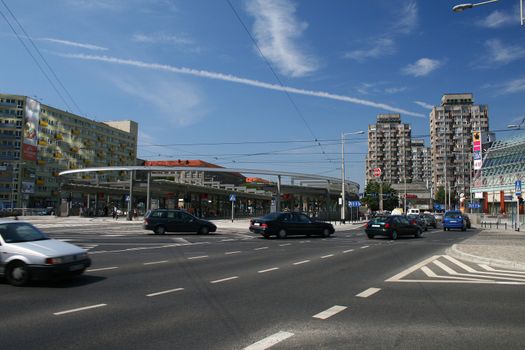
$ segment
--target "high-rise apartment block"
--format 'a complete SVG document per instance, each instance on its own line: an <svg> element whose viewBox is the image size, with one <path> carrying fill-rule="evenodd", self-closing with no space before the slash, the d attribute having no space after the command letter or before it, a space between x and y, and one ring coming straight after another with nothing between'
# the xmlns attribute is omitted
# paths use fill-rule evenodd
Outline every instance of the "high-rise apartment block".
<svg viewBox="0 0 525 350"><path fill-rule="evenodd" d="M41 103L27 96L0 94L0 207L37 207L56 206L60 199L60 183L59 172L64 170L91 167L127 165L135 165L137 153L137 145L138 123L131 121L98 122ZM118 180L119 173L99 174L100 182ZM81 177L87 181L90 175L85 174Z"/></svg>
<svg viewBox="0 0 525 350"><path fill-rule="evenodd" d="M409 184L412 180L412 170L411 129L410 125L401 122L401 118L399 114L378 114L376 124L369 125L368 132L368 153L366 159L366 182L379 180L373 176L373 168L379 168L382 170L381 180L390 184L407 182Z"/></svg>
<svg viewBox="0 0 525 350"><path fill-rule="evenodd" d="M435 192L442 185L453 198L457 197L462 193L469 195L473 171L472 167L473 131L488 132L489 127L488 116L488 107L484 105L475 105L473 95L469 93L461 93L457 94L444 94L441 100L441 105L433 108L430 114L430 131L431 139L433 188Z"/></svg>
<svg viewBox="0 0 525 350"><path fill-rule="evenodd" d="M426 146L425 145L425 141L422 139L411 139L411 153L412 175L412 182L427 183L430 187L432 181L431 174L432 170L431 161L431 148Z"/></svg>

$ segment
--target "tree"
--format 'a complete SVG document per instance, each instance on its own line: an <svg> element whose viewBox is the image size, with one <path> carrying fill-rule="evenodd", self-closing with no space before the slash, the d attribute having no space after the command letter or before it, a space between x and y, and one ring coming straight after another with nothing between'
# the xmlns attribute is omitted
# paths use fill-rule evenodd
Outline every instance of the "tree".
<svg viewBox="0 0 525 350"><path fill-rule="evenodd" d="M435 196L435 199L436 203L443 204L445 204L445 191L443 186L439 186Z"/></svg>
<svg viewBox="0 0 525 350"><path fill-rule="evenodd" d="M373 211L379 210L379 205L380 183L372 181L366 185L363 202L367 204L369 209ZM396 191L387 183L383 183L382 189L383 197L383 210L392 210L398 206L398 195Z"/></svg>

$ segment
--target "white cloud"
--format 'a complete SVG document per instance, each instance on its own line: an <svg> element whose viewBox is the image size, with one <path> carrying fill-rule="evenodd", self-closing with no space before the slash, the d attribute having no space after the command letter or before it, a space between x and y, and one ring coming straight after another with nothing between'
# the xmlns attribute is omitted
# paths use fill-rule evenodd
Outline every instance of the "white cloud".
<svg viewBox="0 0 525 350"><path fill-rule="evenodd" d="M392 94L398 93L407 90L407 87L405 86L401 86L403 87L393 87L385 88L384 91L385 93Z"/></svg>
<svg viewBox="0 0 525 350"><path fill-rule="evenodd" d="M275 65L282 74L293 77L300 77L305 76L317 70L318 66L315 58L310 55L305 53L299 42L303 33L308 26L306 22L301 22L297 19L295 6L287 0L251 0L246 7L249 14L255 17L255 21L253 30L256 41L263 55Z"/></svg>
<svg viewBox="0 0 525 350"><path fill-rule="evenodd" d="M132 40L139 43L162 44L188 45L193 44L193 40L187 37L183 36L178 36L159 33L157 34L149 34L137 33L132 36Z"/></svg>
<svg viewBox="0 0 525 350"><path fill-rule="evenodd" d="M420 101L412 101L416 104L424 108L429 109L433 109L434 107L433 105Z"/></svg>
<svg viewBox="0 0 525 350"><path fill-rule="evenodd" d="M477 25L482 27L489 28L499 28L513 23L518 21L519 16L508 14L498 10L494 11L485 18L477 21Z"/></svg>
<svg viewBox="0 0 525 350"><path fill-rule="evenodd" d="M33 40L41 41L45 41L59 44L69 46L82 48L92 50L97 50L104 51L108 50L108 48L86 43L81 43L67 40L52 38L37 38Z"/></svg>
<svg viewBox="0 0 525 350"><path fill-rule="evenodd" d="M202 119L203 115L203 101L198 91L186 82L177 82L172 80L158 81L138 81L131 79L111 78L112 83L122 91L147 103L157 110L159 118L163 121L168 121L178 126L187 126L195 123ZM156 119L153 115L149 119Z"/></svg>
<svg viewBox="0 0 525 350"><path fill-rule="evenodd" d="M425 117L423 114L410 111L391 106L387 104L357 98L349 96L333 94L327 92L308 90L263 82L256 80L239 77L233 75L202 70L198 70L184 67L176 67L168 65L155 63L150 63L134 60L124 59L108 56L89 55L81 54L58 54L59 56L67 58L83 60L104 62L141 68L195 76L216 80L226 81L266 89L278 91L282 91L295 94L310 96L335 100L377 108L384 110L416 117Z"/></svg>
<svg viewBox="0 0 525 350"><path fill-rule="evenodd" d="M521 92L525 91L525 76L522 77L517 79L511 80L500 85L501 89L500 93L514 93Z"/></svg>
<svg viewBox="0 0 525 350"><path fill-rule="evenodd" d="M417 77L425 76L429 74L436 69L440 67L443 64L438 60L427 58L421 58L414 63L408 65L402 69L402 72L407 75L411 75Z"/></svg>
<svg viewBox="0 0 525 350"><path fill-rule="evenodd" d="M344 54L344 57L355 60L359 62L363 62L370 58L376 58L393 55L398 51L395 39L400 35L406 35L412 33L417 26L418 20L418 8L416 2L407 2L401 9L399 13L393 14L392 17L398 20L391 24L383 31L387 34L366 40L372 44L367 45L363 48L353 50Z"/></svg>
<svg viewBox="0 0 525 350"><path fill-rule="evenodd" d="M487 59L492 63L505 64L525 57L525 48L520 46L514 46L510 45L506 46L498 39L492 39L485 42L485 46L487 49L488 55Z"/></svg>
<svg viewBox="0 0 525 350"><path fill-rule="evenodd" d="M344 57L346 58L353 59L357 61L362 62L370 58L376 58L396 54L397 50L394 40L390 38L384 38L375 39L371 45L365 49L359 49L345 53Z"/></svg>

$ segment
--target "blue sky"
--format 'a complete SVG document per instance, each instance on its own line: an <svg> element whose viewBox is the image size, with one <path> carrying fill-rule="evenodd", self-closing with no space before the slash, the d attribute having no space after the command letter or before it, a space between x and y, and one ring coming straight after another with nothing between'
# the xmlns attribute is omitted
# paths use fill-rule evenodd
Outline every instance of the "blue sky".
<svg viewBox="0 0 525 350"><path fill-rule="evenodd" d="M519 25L519 1L502 1L459 13L450 11L457 1L350 1L230 0L235 12L226 0L49 0L45 1L3 0L32 38L75 102L56 84L63 98L56 93L0 15L0 37L2 41L0 91L34 96L45 103L98 120L134 119L140 126L139 155L147 159L202 159L228 167L261 168L340 176L340 133L367 129L378 113L400 112L403 120L412 124L413 135L429 135L429 107L438 104L444 92L473 92L476 103L489 105L490 129L501 129L524 116L525 70L525 28ZM366 135L351 136L346 147L347 177L363 185ZM23 37L24 35L0 0L0 10ZM219 143L257 142L227 145ZM500 133L497 137L506 137L511 133Z"/></svg>

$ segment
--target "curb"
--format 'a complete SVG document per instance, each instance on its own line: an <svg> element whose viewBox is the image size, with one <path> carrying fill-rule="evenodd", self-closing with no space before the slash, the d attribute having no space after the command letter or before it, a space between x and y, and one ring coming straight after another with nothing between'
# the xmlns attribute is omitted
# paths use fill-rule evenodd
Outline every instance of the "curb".
<svg viewBox="0 0 525 350"><path fill-rule="evenodd" d="M474 263L481 264L485 264L495 268L512 269L514 270L525 271L525 263L510 261L495 259L479 256L474 255L463 252L458 248L458 244L454 244L454 245L446 250L446 254L459 259Z"/></svg>

